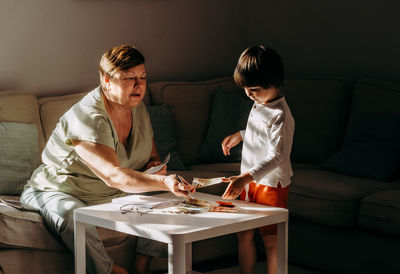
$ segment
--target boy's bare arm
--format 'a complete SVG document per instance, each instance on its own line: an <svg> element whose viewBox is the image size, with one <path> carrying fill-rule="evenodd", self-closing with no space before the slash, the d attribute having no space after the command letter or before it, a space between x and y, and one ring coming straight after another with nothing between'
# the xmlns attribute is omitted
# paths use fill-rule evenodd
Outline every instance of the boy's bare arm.
<svg viewBox="0 0 400 274"><path fill-rule="evenodd" d="M253 176L248 172L246 172L237 176L233 176L228 178L223 179L223 181L229 183L229 184L224 193L221 198L228 199L234 199L238 197L243 190L245 186L254 180Z"/></svg>

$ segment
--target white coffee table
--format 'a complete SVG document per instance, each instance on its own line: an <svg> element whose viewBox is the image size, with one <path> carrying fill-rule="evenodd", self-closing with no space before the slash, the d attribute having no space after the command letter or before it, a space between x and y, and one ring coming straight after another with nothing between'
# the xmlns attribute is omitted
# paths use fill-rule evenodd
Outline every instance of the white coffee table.
<svg viewBox="0 0 400 274"><path fill-rule="evenodd" d="M74 210L75 232L75 274L86 273L85 242L85 235L84 224L90 224L129 234L152 239L163 242L168 244L168 273L180 274L192 272L192 242L250 229L272 224L277 224L278 230L278 274L286 274L288 267L288 210L235 200L233 202L240 211L239 213L206 212L194 214L177 214L153 211L152 213L142 215L135 213L120 214L120 204L110 203L86 207ZM195 198L214 202L222 197L196 192ZM157 194L158 197L169 197L174 200L178 198L170 193Z"/></svg>

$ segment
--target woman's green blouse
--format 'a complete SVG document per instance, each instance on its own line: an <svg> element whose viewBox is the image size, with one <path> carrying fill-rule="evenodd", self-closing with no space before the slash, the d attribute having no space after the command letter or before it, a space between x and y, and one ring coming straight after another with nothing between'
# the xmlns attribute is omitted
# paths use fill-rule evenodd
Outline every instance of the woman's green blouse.
<svg viewBox="0 0 400 274"><path fill-rule="evenodd" d="M103 90L99 87L90 92L63 115L51 135L42 154L42 160L43 164L34 171L27 185L42 191L60 191L71 195L89 204L96 204L108 202L113 198L126 195L126 193L106 185L97 175L93 173L77 154L70 140L79 140L96 143L110 147L115 151L122 167L138 170L142 170L149 160L152 148L153 131L151 125L149 116L145 106L142 102L137 106L131 109L132 119L131 132L127 149L119 141L118 134L106 110L102 95Z"/></svg>

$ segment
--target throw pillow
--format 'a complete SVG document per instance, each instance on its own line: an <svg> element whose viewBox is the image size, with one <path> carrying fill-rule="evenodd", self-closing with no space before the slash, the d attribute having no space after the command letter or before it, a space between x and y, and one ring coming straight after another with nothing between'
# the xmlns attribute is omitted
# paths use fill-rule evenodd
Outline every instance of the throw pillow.
<svg viewBox="0 0 400 274"><path fill-rule="evenodd" d="M176 146L177 146L174 129L173 123L172 116L169 109L167 105L157 105L153 106L147 106L147 110L149 113L150 118L154 133L154 139L158 152L162 160L169 152L171 157L169 163L167 164L168 170L184 170L184 165L178 152Z"/></svg>
<svg viewBox="0 0 400 274"><path fill-rule="evenodd" d="M198 158L202 161L210 163L223 162L240 162L241 158L242 143L231 149L230 155L224 156L222 152L221 144L224 138L240 130L244 130L246 127L248 116L253 102L249 99L231 92L222 91L218 91L215 96L212 102L211 112L207 132L199 153Z"/></svg>
<svg viewBox="0 0 400 274"><path fill-rule="evenodd" d="M0 194L7 195L20 195L24 186L34 170L39 164L39 145L37 125L31 124L8 122L0 122Z"/></svg>
<svg viewBox="0 0 400 274"><path fill-rule="evenodd" d="M400 101L400 92L372 85L362 83L355 86L353 95L353 99L349 122L343 145L340 151L325 162L322 166L326 169L342 173L384 181L390 181L400 166L400 109L398 105Z"/></svg>

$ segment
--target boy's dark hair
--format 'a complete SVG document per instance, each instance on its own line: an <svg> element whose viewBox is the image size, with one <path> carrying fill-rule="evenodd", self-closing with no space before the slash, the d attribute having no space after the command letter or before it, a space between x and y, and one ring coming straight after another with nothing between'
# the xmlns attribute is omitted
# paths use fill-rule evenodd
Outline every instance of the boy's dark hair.
<svg viewBox="0 0 400 274"><path fill-rule="evenodd" d="M277 52L270 48L261 45L259 46L251 46L248 48L241 54L234 72L234 82L240 87L254 87L259 86L263 88L269 88L272 86L278 88L283 85L284 77L283 62Z"/></svg>

